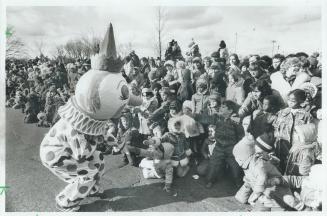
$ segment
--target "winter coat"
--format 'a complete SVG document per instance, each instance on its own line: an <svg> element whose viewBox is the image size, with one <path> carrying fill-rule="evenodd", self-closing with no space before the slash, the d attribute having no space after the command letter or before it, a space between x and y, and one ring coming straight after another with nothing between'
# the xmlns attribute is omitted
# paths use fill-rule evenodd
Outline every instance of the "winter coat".
<svg viewBox="0 0 327 216"><path fill-rule="evenodd" d="M243 86L244 80L242 79L237 82L238 83L229 84L226 89L226 100L230 100L235 102L236 103L240 105L242 105L245 98L245 92L243 88Z"/></svg>
<svg viewBox="0 0 327 216"><path fill-rule="evenodd" d="M264 133L267 128L267 127L272 126L273 122L276 120L277 116L275 113L265 112L262 110L258 109L254 111L252 117L253 115L253 120L251 125L250 126L251 133L255 138L259 136Z"/></svg>
<svg viewBox="0 0 327 216"><path fill-rule="evenodd" d="M273 159L269 157L270 156L266 154L256 153L255 154L251 156L250 160L248 161L248 165L244 167L244 173L245 175L243 180L250 185L254 193L263 193L265 190L268 184L270 178L277 177L282 177L282 175L274 164Z"/></svg>
<svg viewBox="0 0 327 216"><path fill-rule="evenodd" d="M244 101L238 112L238 113L240 117L244 117L251 114L254 110L258 109L262 109L262 101L259 100L255 98L254 94L251 92L250 92L247 97ZM284 105L283 99L281 97L279 93L275 90L273 90L271 95L275 95L279 100L280 105L281 103L281 107L285 106Z"/></svg>
<svg viewBox="0 0 327 216"><path fill-rule="evenodd" d="M191 80L191 71L187 69L183 69L180 74L180 78L179 79L181 84L177 92L177 97L178 97L180 101L184 102L186 100L191 100L193 94L193 90Z"/></svg>
<svg viewBox="0 0 327 216"><path fill-rule="evenodd" d="M214 139L206 138L204 142L201 149L201 153L206 159L206 157L210 158L211 157L213 153L213 149L215 148L216 144L216 140Z"/></svg>
<svg viewBox="0 0 327 216"><path fill-rule="evenodd" d="M210 116L209 116L205 114L197 114L194 119L198 121L202 124L210 125L211 124L216 125L216 129L215 138L217 142L216 146L217 145L218 145L225 148L225 147L229 147L233 146L240 140L241 140L244 135L244 131L241 125L240 124L235 122L229 118L225 119L221 116L217 114Z"/></svg>
<svg viewBox="0 0 327 216"><path fill-rule="evenodd" d="M167 184L171 184L173 180L173 168L171 158L174 152L174 146L169 143L162 143L160 144L163 150L163 157L161 158L158 157L160 154L159 150L157 149L153 151L140 149L140 156L149 158L153 160L153 165L155 172L156 176L159 178L165 177L165 183ZM141 161L140 167L142 167L142 163Z"/></svg>
<svg viewBox="0 0 327 216"><path fill-rule="evenodd" d="M149 123L148 118L149 114L154 112L158 107L158 102L155 97L153 97L148 101L144 101L140 107L140 112L138 113L139 123L140 123L139 132L140 134L144 134L148 135L151 133L148 124Z"/></svg>
<svg viewBox="0 0 327 216"><path fill-rule="evenodd" d="M277 113L277 117L276 119L273 123L273 125L275 129L275 136L277 140L285 140L292 144L292 136L293 128L298 125L301 125L310 123L314 120L313 119L310 113L302 109L297 109L294 115L291 111L293 109L289 108L286 108L281 110Z"/></svg>
<svg viewBox="0 0 327 216"><path fill-rule="evenodd" d="M193 111L193 112L198 114L203 112L204 110L207 106L208 102L209 94L206 93L206 94L195 93L192 97Z"/></svg>
<svg viewBox="0 0 327 216"><path fill-rule="evenodd" d="M310 170L311 166L315 163L316 157L316 148L318 147L318 143L316 141L317 135L316 137L317 132L315 124L310 124L302 125L295 127L295 128L299 134L300 133L305 138L304 143L294 143L291 148L289 154L286 169L286 175L309 175ZM301 132L296 128L301 128Z"/></svg>
<svg viewBox="0 0 327 216"><path fill-rule="evenodd" d="M279 111L276 119L273 123L273 127L275 128L274 132L276 140L274 145L275 147L275 151L276 155L281 161L280 167L283 173L285 172L288 154L293 144L292 138L293 134L294 127L298 125L308 124L312 122L312 118L311 114L303 109L298 109L294 114L291 112L291 108L286 108Z"/></svg>
<svg viewBox="0 0 327 216"><path fill-rule="evenodd" d="M174 147L174 152L172 156L172 160L179 161L180 161L187 157L188 153L190 150L190 146L189 142L186 138L184 134L185 133L166 132L161 138L161 142L166 142L171 143Z"/></svg>

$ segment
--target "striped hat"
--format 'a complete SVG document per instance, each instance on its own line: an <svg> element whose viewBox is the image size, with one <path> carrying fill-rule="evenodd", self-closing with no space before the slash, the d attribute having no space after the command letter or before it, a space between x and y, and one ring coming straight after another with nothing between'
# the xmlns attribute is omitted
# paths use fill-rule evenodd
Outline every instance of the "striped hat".
<svg viewBox="0 0 327 216"><path fill-rule="evenodd" d="M275 140L272 134L265 133L263 134L258 137L257 137L256 141L258 142L254 143L263 150L267 152L272 152L274 149L274 144Z"/></svg>

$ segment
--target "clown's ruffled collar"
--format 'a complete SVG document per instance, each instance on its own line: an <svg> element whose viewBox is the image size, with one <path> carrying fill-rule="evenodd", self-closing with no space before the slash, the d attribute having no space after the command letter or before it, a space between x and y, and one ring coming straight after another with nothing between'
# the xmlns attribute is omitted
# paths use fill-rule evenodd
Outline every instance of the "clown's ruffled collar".
<svg viewBox="0 0 327 216"><path fill-rule="evenodd" d="M106 132L106 125L108 122L108 120L96 120L92 118L86 113L81 110L83 109L80 109L75 101L75 97L73 95L64 106L59 107L58 112L61 118L65 119L65 120L71 124L74 129L82 133L89 135L104 135Z"/></svg>

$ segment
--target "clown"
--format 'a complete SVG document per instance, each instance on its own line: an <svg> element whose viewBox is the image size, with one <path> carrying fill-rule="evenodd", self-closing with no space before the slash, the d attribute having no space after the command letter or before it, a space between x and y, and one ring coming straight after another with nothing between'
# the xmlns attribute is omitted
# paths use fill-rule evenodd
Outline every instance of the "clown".
<svg viewBox="0 0 327 216"><path fill-rule="evenodd" d="M121 60L117 56L112 25L111 24L102 43L100 48L100 52L91 58L91 69L81 77L77 83L75 91L75 95L71 97L65 105L59 108L58 113L61 118L49 131L45 136L41 144L40 151L40 157L43 165L49 169L55 175L69 184L56 196L56 204L58 209L62 211L77 211L80 207L80 202L87 196L101 192L100 183L100 179L104 172L104 158L101 152L96 150L97 145L105 143L106 126L110 118L119 117L121 111L127 105L136 106L142 103L141 99L129 93L129 89L125 80L118 72L123 65Z"/></svg>

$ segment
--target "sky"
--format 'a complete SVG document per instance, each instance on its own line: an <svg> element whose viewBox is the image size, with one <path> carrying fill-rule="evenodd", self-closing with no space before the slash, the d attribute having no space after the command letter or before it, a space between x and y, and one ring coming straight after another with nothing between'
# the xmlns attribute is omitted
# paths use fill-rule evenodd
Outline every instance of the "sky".
<svg viewBox="0 0 327 216"><path fill-rule="evenodd" d="M168 42L174 39L178 41L184 56L192 37L198 45L203 56L209 55L218 49L219 42L224 39L230 52L235 52L240 55L259 54L272 55L273 40L275 40L274 53L278 52L283 54L287 54L302 51L310 54L315 51L321 51L322 40L321 35L321 9L316 6L293 6L271 6L267 7L259 6L209 6L195 6L163 7L164 14L163 47L167 47ZM50 56L54 53L55 47L66 42L71 39L78 38L83 36L90 37L94 36L103 37L110 22L113 24L116 43L116 47L129 43L139 56L157 56L155 49L157 35L155 30L157 21L156 17L157 7L130 7L117 4L106 7L82 6L77 7L67 6L45 6L23 7L11 6L7 8L7 25L14 26L16 36L20 38L27 44L30 56L39 55L35 45L43 40L45 53Z"/></svg>

